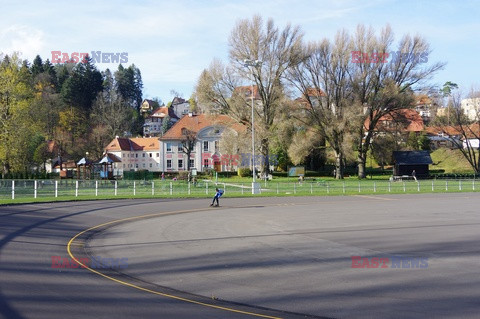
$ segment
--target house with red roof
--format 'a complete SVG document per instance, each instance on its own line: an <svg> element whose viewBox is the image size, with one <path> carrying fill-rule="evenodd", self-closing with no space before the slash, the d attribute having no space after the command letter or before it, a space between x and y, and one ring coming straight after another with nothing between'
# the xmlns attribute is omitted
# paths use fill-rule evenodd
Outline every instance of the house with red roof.
<svg viewBox="0 0 480 319"><path fill-rule="evenodd" d="M387 114L381 117L378 122L376 127L376 131L380 133L385 133L387 132L392 133L403 134L407 133L414 132L418 134L424 130L425 128L423 120L419 113L413 109L398 109ZM369 119L367 118L364 125L367 127L369 126Z"/></svg>
<svg viewBox="0 0 480 319"><path fill-rule="evenodd" d="M115 161L113 164L113 176L122 176L124 171L131 171L146 170L155 172L156 171L161 171L160 160L160 143L158 137L142 138L131 138L115 137L105 148L105 155L111 154L117 157L121 162Z"/></svg>
<svg viewBox="0 0 480 319"><path fill-rule="evenodd" d="M163 122L168 116L170 123L173 124L179 120L179 117L175 113L173 109L168 107L163 106L156 109L152 111L150 115L146 116L144 125L143 126L143 137L151 137L160 136L162 132Z"/></svg>
<svg viewBox="0 0 480 319"><path fill-rule="evenodd" d="M183 117L168 131L160 138L161 166L163 171L168 172L186 171L189 167L201 171L212 169L219 171L235 168L237 165L231 159L225 160L226 156L236 156L236 154L221 154L219 145L222 135L227 132L231 132L234 136L246 130L245 126L239 123L227 115L215 115L197 114L189 113ZM194 135L194 144L189 158L187 158L184 146L187 136L185 134Z"/></svg>

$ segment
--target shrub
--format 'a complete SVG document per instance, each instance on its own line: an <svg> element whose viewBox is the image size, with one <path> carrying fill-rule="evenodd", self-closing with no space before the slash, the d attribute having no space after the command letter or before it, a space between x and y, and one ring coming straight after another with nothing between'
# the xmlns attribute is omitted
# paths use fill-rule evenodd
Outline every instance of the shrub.
<svg viewBox="0 0 480 319"><path fill-rule="evenodd" d="M242 167L238 168L238 176L243 177L253 176L252 175L252 170L251 172L250 168L245 167Z"/></svg>

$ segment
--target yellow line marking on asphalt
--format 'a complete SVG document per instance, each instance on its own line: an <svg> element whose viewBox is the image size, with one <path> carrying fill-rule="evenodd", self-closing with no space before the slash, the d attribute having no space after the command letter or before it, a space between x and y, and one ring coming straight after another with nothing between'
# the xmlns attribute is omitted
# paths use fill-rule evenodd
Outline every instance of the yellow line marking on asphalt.
<svg viewBox="0 0 480 319"><path fill-rule="evenodd" d="M71 251L71 245L80 245L73 242L78 238L78 237L87 232L92 230L117 223L128 221L165 215L170 215L191 212L206 211L211 209L205 208L197 209L174 211L160 213L156 213L126 218L112 221L91 227L80 232L70 239L67 245L67 251L71 258L76 261L79 265L92 272L105 278L126 286L157 295L202 306L226 311L236 313L248 315L257 317L273 319L282 319L279 317L275 317L251 312L243 311L232 308L215 305L173 295L164 293L146 288L114 278L89 267L76 258Z"/></svg>

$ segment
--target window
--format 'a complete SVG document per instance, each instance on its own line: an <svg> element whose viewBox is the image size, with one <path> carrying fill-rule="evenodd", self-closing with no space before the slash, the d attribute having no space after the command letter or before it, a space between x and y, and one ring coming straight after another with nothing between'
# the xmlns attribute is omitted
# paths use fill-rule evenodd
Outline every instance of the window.
<svg viewBox="0 0 480 319"><path fill-rule="evenodd" d="M146 154L145 153L141 154L143 155L144 158Z"/></svg>
<svg viewBox="0 0 480 319"><path fill-rule="evenodd" d="M138 153L137 154L136 152L135 157L138 158Z"/></svg>
<svg viewBox="0 0 480 319"><path fill-rule="evenodd" d="M123 164L123 168L125 168L126 164Z"/></svg>
<svg viewBox="0 0 480 319"><path fill-rule="evenodd" d="M159 157L159 153L156 153L156 157L158 158Z"/></svg>
<svg viewBox="0 0 480 319"><path fill-rule="evenodd" d="M172 167L172 160L167 160L167 169L171 169Z"/></svg>
<svg viewBox="0 0 480 319"><path fill-rule="evenodd" d="M179 159L178 162L178 169L183 169L183 159Z"/></svg>
<svg viewBox="0 0 480 319"><path fill-rule="evenodd" d="M178 152L181 153L183 152L183 143L179 143L178 146Z"/></svg>
<svg viewBox="0 0 480 319"><path fill-rule="evenodd" d="M219 142L217 141L214 142L215 146L215 152L218 152L219 148Z"/></svg>
<svg viewBox="0 0 480 319"><path fill-rule="evenodd" d="M172 144L170 143L166 143L166 151L168 152L172 152Z"/></svg>
<svg viewBox="0 0 480 319"><path fill-rule="evenodd" d="M192 168L194 167L194 159L189 159L189 167Z"/></svg>
<svg viewBox="0 0 480 319"><path fill-rule="evenodd" d="M138 164L135 164L135 168L138 168Z"/></svg>
<svg viewBox="0 0 480 319"><path fill-rule="evenodd" d="M150 162L149 167L152 168L152 163L151 164Z"/></svg>
<svg viewBox="0 0 480 319"><path fill-rule="evenodd" d="M153 153L149 153L149 157L152 158Z"/></svg>
<svg viewBox="0 0 480 319"><path fill-rule="evenodd" d="M204 159L204 168L208 168L209 166L209 159Z"/></svg>
<svg viewBox="0 0 480 319"><path fill-rule="evenodd" d="M143 163L142 167L145 168L145 163Z"/></svg>
<svg viewBox="0 0 480 319"><path fill-rule="evenodd" d="M220 134L220 130L219 129L215 129L214 132L214 134Z"/></svg>
<svg viewBox="0 0 480 319"><path fill-rule="evenodd" d="M203 144L203 150L204 152L208 152L209 150L209 143L208 141L204 141Z"/></svg>

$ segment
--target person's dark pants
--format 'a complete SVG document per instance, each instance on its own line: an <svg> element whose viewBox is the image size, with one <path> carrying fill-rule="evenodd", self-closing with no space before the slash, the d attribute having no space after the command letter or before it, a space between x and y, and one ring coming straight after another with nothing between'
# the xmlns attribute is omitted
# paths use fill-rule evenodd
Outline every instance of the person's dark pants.
<svg viewBox="0 0 480 319"><path fill-rule="evenodd" d="M212 202L212 204L213 206L216 200L217 205L219 205L219 199L218 201L219 197L218 195L215 195Z"/></svg>

